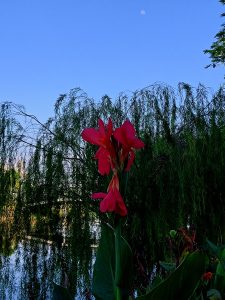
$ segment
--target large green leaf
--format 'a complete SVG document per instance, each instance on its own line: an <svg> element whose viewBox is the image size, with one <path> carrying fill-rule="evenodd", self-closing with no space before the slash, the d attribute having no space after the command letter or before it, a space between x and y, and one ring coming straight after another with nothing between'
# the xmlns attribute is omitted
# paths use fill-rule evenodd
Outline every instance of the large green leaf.
<svg viewBox="0 0 225 300"><path fill-rule="evenodd" d="M223 260L222 253L225 248L224 246L218 246L213 243L207 239L206 242L208 250L212 253L210 254L217 256L218 258Z"/></svg>
<svg viewBox="0 0 225 300"><path fill-rule="evenodd" d="M207 291L207 298L210 300L222 300L222 299L221 295L219 291L215 289L209 289L211 290Z"/></svg>
<svg viewBox="0 0 225 300"><path fill-rule="evenodd" d="M222 293L224 293L225 291L225 248L222 244L222 246L218 246L214 244L208 240L206 240L208 248L212 254L216 256L218 259L219 260L217 266L214 279L214 285L213 283L214 288L218 290Z"/></svg>
<svg viewBox="0 0 225 300"><path fill-rule="evenodd" d="M139 297L136 299L143 300L169 300L180 299L185 300L189 299L194 292L196 288L201 277L205 270L206 258L205 254L197 251L188 255L178 268L174 272L170 274L170 276L157 286L150 291L150 292L145 295Z"/></svg>
<svg viewBox="0 0 225 300"><path fill-rule="evenodd" d="M121 257L119 268L118 276L117 280L116 285L120 288L123 299L130 298L128 297L129 295L131 290L133 279L133 258L131 249L129 245L126 240L122 237L119 239L120 259Z"/></svg>
<svg viewBox="0 0 225 300"><path fill-rule="evenodd" d="M93 293L96 298L100 300L115 300L115 284L114 279L115 267L115 254L114 235L114 231L106 225L104 223L102 226L100 243L99 246L94 267L93 280Z"/></svg>
<svg viewBox="0 0 225 300"><path fill-rule="evenodd" d="M224 293L225 291L225 249L223 249L220 253L219 258L218 256L219 260L216 270L216 272L214 280L214 288L217 289L222 293Z"/></svg>
<svg viewBox="0 0 225 300"><path fill-rule="evenodd" d="M114 230L105 224L103 224L100 242L94 267L93 282L93 293L97 300L116 300L116 288L119 287L121 292L122 298L124 300L129 299L129 293L131 288L132 280L132 256L130 248L124 238L120 237L119 241L120 257L120 266L118 272L117 283L115 280L115 234Z"/></svg>
<svg viewBox="0 0 225 300"><path fill-rule="evenodd" d="M174 263L169 263L161 261L159 263L162 268L163 268L168 272L174 271L176 268L176 264Z"/></svg>

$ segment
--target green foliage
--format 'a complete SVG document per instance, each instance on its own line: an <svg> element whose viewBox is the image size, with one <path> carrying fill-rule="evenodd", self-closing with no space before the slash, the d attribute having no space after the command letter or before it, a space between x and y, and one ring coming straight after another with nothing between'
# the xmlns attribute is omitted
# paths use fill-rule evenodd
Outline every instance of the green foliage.
<svg viewBox="0 0 225 300"><path fill-rule="evenodd" d="M156 299L161 300L165 299L170 300L179 299L188 300L192 295L197 287L203 273L205 269L206 259L205 255L199 251L189 254L181 264L174 272L169 275L169 277L160 283L147 294L139 297L136 299L145 300L154 300Z"/></svg>
<svg viewBox="0 0 225 300"><path fill-rule="evenodd" d="M207 241L207 246L210 252L217 260L216 266L214 279L213 282L213 288L221 292L222 295L224 295L225 291L225 246L217 246L208 240Z"/></svg>
<svg viewBox="0 0 225 300"><path fill-rule="evenodd" d="M105 299L114 300L116 292L116 289L114 281L115 271L115 257L114 252L115 254L114 235L112 230L107 226L103 226L101 233L101 238L96 259L94 270L93 279L93 293L96 299L100 299L104 300Z"/></svg>
<svg viewBox="0 0 225 300"><path fill-rule="evenodd" d="M204 53L209 54L212 63L207 66L208 67L212 66L213 68L220 64L224 65L225 63L225 23L223 23L221 29L215 36L216 41L212 43L210 49L204 50ZM225 1L224 0L220 0L220 2L224 5L225 5ZM225 15L225 13L222 13L221 16L224 17Z"/></svg>
<svg viewBox="0 0 225 300"><path fill-rule="evenodd" d="M5 102L5 103L0 104L0 196L0 212L4 205L6 205L9 201L13 201L18 187L19 175L15 168L16 160L18 153L18 147L20 143L20 137L22 133L22 127L13 115L10 103Z"/></svg>
<svg viewBox="0 0 225 300"><path fill-rule="evenodd" d="M133 273L132 264L132 255L130 247L125 240L121 237L116 236L116 232L107 225L103 224L101 238L98 250L95 264L94 268L93 281L93 293L97 300L108 300L121 299L116 297L118 288L120 292L123 300L128 299L131 292L132 286ZM118 239L118 248L120 260L116 263L115 253L116 249L115 248L115 240Z"/></svg>
<svg viewBox="0 0 225 300"><path fill-rule="evenodd" d="M207 298L210 300L222 300L222 299L221 295L219 291L215 289L212 289L208 291L207 294Z"/></svg>

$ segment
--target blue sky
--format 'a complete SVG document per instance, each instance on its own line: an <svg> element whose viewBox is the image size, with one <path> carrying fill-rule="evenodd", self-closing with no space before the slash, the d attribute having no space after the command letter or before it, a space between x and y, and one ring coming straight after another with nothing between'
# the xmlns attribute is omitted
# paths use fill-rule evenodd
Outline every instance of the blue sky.
<svg viewBox="0 0 225 300"><path fill-rule="evenodd" d="M53 114L54 104L59 94L65 93L76 87L80 87L91 97L98 101L105 93L114 98L122 91L134 91L157 82L163 82L176 87L179 82L183 81L195 86L200 82L216 90L224 81L224 67L209 69L204 68L211 61L202 51L210 46L223 21L220 15L223 11L223 7L218 0L173 0L169 1L161 0L0 0L0 101L11 101L25 106L27 112L34 114L43 122Z"/></svg>

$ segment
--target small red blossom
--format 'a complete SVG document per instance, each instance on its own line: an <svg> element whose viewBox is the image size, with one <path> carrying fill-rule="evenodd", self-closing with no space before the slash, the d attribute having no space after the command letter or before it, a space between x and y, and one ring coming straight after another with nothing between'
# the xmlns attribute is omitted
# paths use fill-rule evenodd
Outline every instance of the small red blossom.
<svg viewBox="0 0 225 300"><path fill-rule="evenodd" d="M95 145L100 146L97 152L96 153L95 157L98 161L98 169L100 174L103 175L108 175L112 167L112 164L113 158L115 154L111 141L111 137L113 132L113 127L111 119L109 119L108 123L106 126L100 118L98 121L99 128L97 129L91 128L87 128L82 131L81 135L84 140L90 143Z"/></svg>
<svg viewBox="0 0 225 300"><path fill-rule="evenodd" d="M211 272L207 272L203 274L202 278L204 281L208 281L212 279L213 273Z"/></svg>
<svg viewBox="0 0 225 300"><path fill-rule="evenodd" d="M108 187L107 193L96 193L92 194L92 198L95 199L103 199L100 204L100 211L104 213L105 212L113 212L113 211L117 214L123 216L127 215L127 209L124 202L122 197L119 191L119 182L118 175L115 173Z"/></svg>
<svg viewBox="0 0 225 300"><path fill-rule="evenodd" d="M136 132L134 127L130 121L126 120L120 128L115 129L114 134L115 139L122 145L121 159L123 162L127 159L128 159L125 171L129 171L130 168L135 158L135 154L133 149L140 149L144 147L144 143L139 139L136 136Z"/></svg>

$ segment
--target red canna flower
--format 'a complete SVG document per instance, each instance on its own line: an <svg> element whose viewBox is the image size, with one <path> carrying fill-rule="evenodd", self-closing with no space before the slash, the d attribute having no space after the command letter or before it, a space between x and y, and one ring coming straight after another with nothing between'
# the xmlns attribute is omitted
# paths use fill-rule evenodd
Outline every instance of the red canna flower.
<svg viewBox="0 0 225 300"><path fill-rule="evenodd" d="M97 145L104 148L108 148L109 144L111 143L110 139L113 131L113 127L111 119L110 118L107 125L104 125L104 123L100 118L98 121L99 128L97 129L91 128L87 128L83 130L81 134L83 139L88 142L92 144Z"/></svg>
<svg viewBox="0 0 225 300"><path fill-rule="evenodd" d="M119 179L117 173L124 170L128 171L133 163L135 156L134 149L139 149L144 147L144 143L136 137L136 133L133 125L128 120L124 122L122 126L114 131L111 119L110 118L106 126L100 118L98 121L99 129L89 128L84 129L81 135L84 140L99 147L94 158L98 160L98 170L101 175L109 174L112 168L113 176L106 193L94 193L91 198L98 199L103 199L100 203L100 212L114 212L122 216L127 215L127 209L119 190Z"/></svg>
<svg viewBox="0 0 225 300"><path fill-rule="evenodd" d="M98 169L100 174L103 175L107 174L108 175L112 166L113 157L115 156L115 152L111 142L111 138L113 131L113 127L111 119L109 119L108 124L106 125L105 126L103 122L100 118L98 121L99 129L89 128L84 129L81 135L84 140L92 144L100 146L100 147L96 153L95 157L98 161Z"/></svg>
<svg viewBox="0 0 225 300"><path fill-rule="evenodd" d="M202 279L205 281L207 281L212 279L213 273L211 272L207 272L203 274Z"/></svg>
<svg viewBox="0 0 225 300"><path fill-rule="evenodd" d="M134 160L135 156L134 150L132 149L139 149L144 147L144 143L139 139L136 136L136 132L134 127L130 121L126 120L120 128L115 129L114 134L115 139L122 145L121 159L123 163L126 159L128 159L125 171L129 170Z"/></svg>
<svg viewBox="0 0 225 300"><path fill-rule="evenodd" d="M105 212L114 212L122 216L128 215L127 214L127 209L124 202L122 197L119 191L119 181L117 173L115 173L109 185L108 189L108 193L96 193L92 194L92 198L95 199L103 199L100 204L100 211L104 213Z"/></svg>

